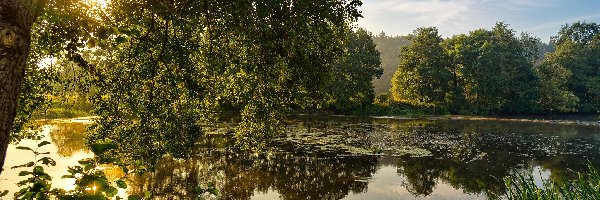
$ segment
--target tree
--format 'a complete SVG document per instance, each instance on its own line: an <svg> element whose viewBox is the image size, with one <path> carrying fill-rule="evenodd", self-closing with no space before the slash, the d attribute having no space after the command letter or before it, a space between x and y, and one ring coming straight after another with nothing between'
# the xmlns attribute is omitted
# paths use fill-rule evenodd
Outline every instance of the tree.
<svg viewBox="0 0 600 200"><path fill-rule="evenodd" d="M372 34L363 29L359 29L355 31L348 30L347 33L349 40L345 46L346 56L337 61L333 68L333 77L331 81L328 85L328 89L331 94L330 106L339 111L346 113L362 110L367 106L373 103L375 96L372 81L375 78L379 78L383 72L381 67L380 54L376 49L372 39Z"/></svg>
<svg viewBox="0 0 600 200"><path fill-rule="evenodd" d="M558 35L552 39L556 46L556 51L550 54L545 61L550 67L560 70L565 69L569 71L572 75L567 82L568 88L579 100L579 105L578 110L581 112L595 112L600 110L600 59L596 56L600 54L600 24L592 23L579 22L562 27Z"/></svg>
<svg viewBox="0 0 600 200"><path fill-rule="evenodd" d="M0 102L2 103L0 129L0 174L4 164L4 160L9 142L21 139L35 137L28 131L21 131L31 126L29 120L35 112L43 111L50 103L49 94L53 93L52 86L56 80L56 69L52 66L38 67L43 59L53 59L58 60L74 56L84 44L92 38L94 31L97 27L96 18L98 11L98 5L86 1L70 0L34 0L30 1L14 0L0 1L0 31L2 43L0 47L0 77L2 82L6 87L0 90Z"/></svg>
<svg viewBox="0 0 600 200"><path fill-rule="evenodd" d="M469 102L469 106L475 113L493 113L504 112L508 113L531 112L536 111L537 89L537 80L532 70L533 64L538 53L532 44L535 44L534 38L525 35L521 38L516 37L513 30L509 29L507 24L501 23L497 23L495 27L491 30L480 29L471 32L468 37L458 40L463 44L454 44L460 48L459 53L460 57L463 61L458 63L461 72L465 98Z"/></svg>
<svg viewBox="0 0 600 200"><path fill-rule="evenodd" d="M540 105L542 110L546 112L573 112L577 111L579 100L568 88L567 84L572 75L570 71L561 66L547 63L542 64L534 67L534 71L540 82L539 88L540 92Z"/></svg>
<svg viewBox="0 0 600 200"><path fill-rule="evenodd" d="M306 106L319 103L323 98L326 78L341 51L340 45L348 25L361 15L356 8L362 4L359 0L341 1L325 0L317 2L283 0L279 1L174 1L167 3L120 0L110 1L106 8L93 10L84 9L88 1L53 0L44 7L43 1L28 1L10 0L0 3L2 40L0 75L6 86L0 93L2 121L0 125L2 150L0 156L4 157L17 105L17 96L30 46L31 29L39 15L45 18L34 27L43 27L40 38L50 38L40 45L57 45L66 60L75 63L87 71L98 92L93 98L100 116L89 143L98 154L125 153L121 158L140 159L152 163L163 153L173 153L181 147L189 146L200 133L199 123L213 118L220 105L226 102L234 105L242 115L242 121L238 127L237 136L241 146L264 146L264 140L280 132L281 119L290 105ZM123 148L107 148L116 145ZM124 141L129 136L132 141Z"/></svg>
<svg viewBox="0 0 600 200"><path fill-rule="evenodd" d="M468 113L469 107L465 98L465 89L464 91L465 80L463 72L465 65L472 63L475 58L472 54L476 52L468 44L469 37L463 33L444 40L442 45L449 57L449 61L448 70L452 73L450 85L451 91L448 98L449 104L449 111L452 113Z"/></svg>
<svg viewBox="0 0 600 200"><path fill-rule="evenodd" d="M307 107L322 103L326 94L325 87L334 63L343 52L342 46L349 23L353 22L359 15L356 7L360 5L360 1L343 1L323 0L317 1L177 1L167 4L120 0L113 1L105 22L111 26L111 35L95 44L112 51L103 51L98 59L88 58L80 65L89 69L97 84L98 92L93 98L100 118L94 126L89 141L89 145L106 145L119 148L104 149L96 154L108 158L120 158L124 165L134 164L150 167L165 154L180 157L188 156L186 149L193 147L198 138L203 136L202 124L217 121L220 113L226 109L239 114L241 119L235 131L237 146L243 149L261 150L267 146L271 138L282 132L282 120L291 106Z"/></svg>
<svg viewBox="0 0 600 200"><path fill-rule="evenodd" d="M383 71L383 73L380 78L373 80L373 84L376 94L384 93L388 93L391 88L391 82L393 75L397 68L400 62L399 56L401 48L409 45L410 42L407 36L393 36L387 35L383 31L379 34L373 36L373 41L376 45L376 49L380 52L381 64Z"/></svg>
<svg viewBox="0 0 600 200"><path fill-rule="evenodd" d="M17 103L22 83L25 76L25 71L30 50L32 26L44 6L45 1L4 0L0 2L0 85L2 85L2 89L0 89L0 125L0 174L4 165L4 161L8 145L10 141L10 134L13 129L13 125L17 112Z"/></svg>
<svg viewBox="0 0 600 200"><path fill-rule="evenodd" d="M418 28L410 37L411 45L401 48L400 57L400 64L392 80L392 87L391 92L394 100L415 105L422 105L445 106L446 100L446 96L449 91L449 87L448 83L451 78L451 73L448 69L449 59L441 44L443 40L439 35L436 28Z"/></svg>

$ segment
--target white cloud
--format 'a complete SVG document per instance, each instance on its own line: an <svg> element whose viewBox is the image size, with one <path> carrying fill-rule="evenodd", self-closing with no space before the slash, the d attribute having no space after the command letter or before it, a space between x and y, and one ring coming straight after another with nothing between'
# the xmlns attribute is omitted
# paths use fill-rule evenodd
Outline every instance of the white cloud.
<svg viewBox="0 0 600 200"><path fill-rule="evenodd" d="M414 22L422 22L423 24L438 25L459 16L468 10L473 1L474 0L456 0L452 1L448 0L379 0L381 1L365 2L364 7L364 11L366 14L377 13L393 13L400 17L403 21L407 19Z"/></svg>
<svg viewBox="0 0 600 200"><path fill-rule="evenodd" d="M513 17L532 9L555 6L559 0L365 0L362 9L364 18L359 20L359 26L364 27L374 32L385 31L393 35L402 35L410 33L416 28L426 26L436 26L444 36L467 32L474 29L492 27L496 21L510 20Z"/></svg>

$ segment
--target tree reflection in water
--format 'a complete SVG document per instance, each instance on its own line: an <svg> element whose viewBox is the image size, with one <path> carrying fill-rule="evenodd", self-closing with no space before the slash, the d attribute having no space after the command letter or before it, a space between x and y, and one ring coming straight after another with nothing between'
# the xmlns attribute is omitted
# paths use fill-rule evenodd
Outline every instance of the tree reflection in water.
<svg viewBox="0 0 600 200"><path fill-rule="evenodd" d="M130 191L134 193L142 193L147 190L151 191L158 199L184 199L190 196L197 196L195 187L214 180L218 181L220 199L249 199L257 192L266 192L270 189L277 191L282 199L340 199L351 193L362 193L367 191L368 179L377 171L377 157L336 157L330 158L298 157L284 153L280 153L267 158L251 158L247 156L235 155L215 155L200 157L184 161L180 161L170 158L162 161L154 174L135 177L133 187Z"/></svg>
<svg viewBox="0 0 600 200"><path fill-rule="evenodd" d="M416 197L433 196L444 196L436 193L436 186L443 183L468 194L483 194L489 197L504 193L502 177L522 173L536 176L534 167L539 166L550 173L550 179L564 175L570 176L575 171L585 171L588 160L596 166L600 165L600 140L599 127L537 123L455 120L407 120L360 118L294 118L288 131L289 134L310 135L318 144L320 135L335 135L339 137L328 137L322 140L337 142L340 137L358 147L387 149L405 146L414 146L431 151L431 155L425 157L355 154L342 156L325 152L314 152L317 148L289 148L292 143L278 142L270 155L261 157L234 152L229 148L231 141L226 135L210 134L199 142L197 149L187 153L191 158L181 159L166 157L158 162L155 172L133 177L128 189L129 193L142 194L148 190L158 199L187 199L201 195L199 189L205 187L208 182L214 182L219 190L219 199L249 199L256 194L276 191L281 199L342 199L351 194L370 192L370 182L377 182L372 177L383 167L395 167L401 182L397 183ZM78 131L84 128L72 127L62 127L63 132L52 133L52 142L58 146L61 155L68 156L84 148Z"/></svg>
<svg viewBox="0 0 600 200"><path fill-rule="evenodd" d="M85 138L86 128L87 124L83 123L53 123L50 134L51 142L58 147L58 154L63 157L69 157L80 151L89 152L85 147Z"/></svg>

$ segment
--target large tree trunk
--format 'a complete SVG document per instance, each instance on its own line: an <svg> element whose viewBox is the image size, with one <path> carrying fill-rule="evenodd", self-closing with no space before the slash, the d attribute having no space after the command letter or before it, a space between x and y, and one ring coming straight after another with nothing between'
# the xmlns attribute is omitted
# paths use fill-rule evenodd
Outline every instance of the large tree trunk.
<svg viewBox="0 0 600 200"><path fill-rule="evenodd" d="M35 12L30 8L34 7L30 4L26 4L26 2L35 2L35 1L9 0L0 0L0 174L2 173L8 145L10 140L9 136L11 132L17 108L17 101L22 80L23 80L28 56L30 51L31 33L31 27L35 19Z"/></svg>

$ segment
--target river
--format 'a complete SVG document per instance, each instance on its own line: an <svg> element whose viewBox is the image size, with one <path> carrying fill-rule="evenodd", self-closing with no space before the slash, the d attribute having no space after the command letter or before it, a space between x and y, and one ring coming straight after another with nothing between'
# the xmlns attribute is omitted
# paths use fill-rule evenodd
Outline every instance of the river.
<svg viewBox="0 0 600 200"><path fill-rule="evenodd" d="M575 177L576 172L586 172L588 163L600 167L600 128L594 119L585 121L538 120L524 119L513 120L484 118L438 117L416 119L404 118L331 117L297 116L288 120L285 135L273 141L273 148L267 153L259 155L237 153L229 148L233 139L229 134L231 126L223 125L207 128L206 134L190 158L182 159L166 157L159 162L154 173L131 176L128 188L120 191L119 195L152 193L154 199L192 199L198 196L198 189L213 181L219 191L219 196L203 196L208 198L228 199L485 199L502 195L504 191L503 177L520 174L533 177L536 184L541 185L544 181ZM57 161L57 166L46 168L47 172L54 177L53 187L73 189L74 180L59 178L66 173L67 166L77 165L78 160L94 156L85 146L85 128L89 121L83 120L51 121L44 125L41 134L52 144L40 148ZM12 193L18 190L15 183L23 179L17 175L20 170L9 167L34 160L33 155L27 151L17 150L16 146L35 146L36 141L26 140L9 147L6 170L0 177L0 189L8 189ZM122 176L123 172L107 165L104 172L112 179Z"/></svg>

